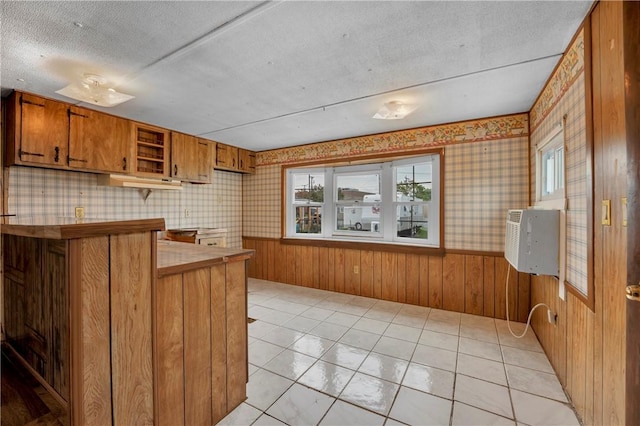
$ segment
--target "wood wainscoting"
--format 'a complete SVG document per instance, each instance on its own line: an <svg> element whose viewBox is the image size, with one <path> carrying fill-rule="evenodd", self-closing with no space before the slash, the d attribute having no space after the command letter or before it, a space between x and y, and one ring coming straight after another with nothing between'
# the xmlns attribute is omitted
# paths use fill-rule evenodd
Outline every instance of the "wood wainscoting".
<svg viewBox="0 0 640 426"><path fill-rule="evenodd" d="M243 248L255 250L255 255L249 262L249 277L296 285L424 306L502 319L506 319L505 298L505 288L508 265L502 254L476 253L447 253L443 256L433 256L382 251L284 244L278 239L243 237ZM526 322L530 307L530 274L516 273L512 268L509 283L509 319Z"/></svg>

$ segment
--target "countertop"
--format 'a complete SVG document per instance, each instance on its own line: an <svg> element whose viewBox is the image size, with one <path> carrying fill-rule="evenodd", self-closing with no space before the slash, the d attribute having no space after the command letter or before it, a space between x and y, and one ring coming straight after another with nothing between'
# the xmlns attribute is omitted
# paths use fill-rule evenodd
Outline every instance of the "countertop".
<svg viewBox="0 0 640 426"><path fill-rule="evenodd" d="M90 218L79 219L72 217L31 216L12 216L2 218L0 233L27 237L49 239L71 239L93 237L108 235L152 231L161 231L165 229L165 222L163 218L124 220L114 220Z"/></svg>
<svg viewBox="0 0 640 426"><path fill-rule="evenodd" d="M195 244L165 240L159 240L157 244L157 263L158 277L176 274L211 266L222 263L237 261L246 260L253 256L254 250L223 248L199 245Z"/></svg>

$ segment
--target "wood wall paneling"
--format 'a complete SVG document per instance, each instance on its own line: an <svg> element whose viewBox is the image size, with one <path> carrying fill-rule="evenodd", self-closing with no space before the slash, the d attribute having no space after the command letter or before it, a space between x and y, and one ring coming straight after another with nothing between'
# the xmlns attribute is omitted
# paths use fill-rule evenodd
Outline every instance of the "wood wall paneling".
<svg viewBox="0 0 640 426"><path fill-rule="evenodd" d="M464 285L465 289L465 307L464 312L471 314L480 315L484 315L484 265L482 256L466 256L465 267L465 281Z"/></svg>
<svg viewBox="0 0 640 426"><path fill-rule="evenodd" d="M245 386L247 382L247 354L246 350L247 338L247 318L246 295L247 289L245 269L245 261L226 263L227 325L227 403L228 411L236 407L246 399Z"/></svg>
<svg viewBox="0 0 640 426"><path fill-rule="evenodd" d="M184 347L183 294L182 275L177 274L161 278L157 281L156 304L156 339L155 343L157 358L156 384L159 404L157 408L158 415L157 422L159 426L185 425L184 412L185 405L184 394Z"/></svg>
<svg viewBox="0 0 640 426"><path fill-rule="evenodd" d="M211 282L211 318L210 322L211 326L211 334L212 388L216 397L212 399L212 425L218 422L227 414L227 374L226 376L227 348L226 287L225 282L226 277L225 273L226 265L218 265L210 268Z"/></svg>
<svg viewBox="0 0 640 426"><path fill-rule="evenodd" d="M153 277L152 271L156 267L151 263L152 241L155 249L155 240L150 237L150 233L116 234L110 237L110 251L111 275L110 279L111 337L111 349L113 413L113 423L117 425L134 424L152 424L154 411L152 363L152 288L151 284Z"/></svg>
<svg viewBox="0 0 640 426"><path fill-rule="evenodd" d="M501 257L470 253L466 254L446 254L445 257L372 250L368 247L363 249L310 246L300 246L283 243L277 239L252 238L244 237L244 247L255 249L256 254L248 269L249 277L272 280L271 276L286 278L280 282L381 299L500 318L505 318L505 282L508 263ZM531 280L528 274L521 274L512 270L510 276L510 318L515 321L526 321L530 306L531 290ZM257 264L266 258L264 254L266 250L271 251L277 268L271 272Z"/></svg>
<svg viewBox="0 0 640 426"><path fill-rule="evenodd" d="M185 425L210 425L212 412L211 362L212 358L211 350L210 273L210 269L205 268L187 272L183 275L184 313L184 352L185 408Z"/></svg>
<svg viewBox="0 0 640 426"><path fill-rule="evenodd" d="M83 401L71 404L72 424L98 425L111 424L112 420L110 316L109 304L103 302L109 300L109 258L110 254L108 237L98 237L86 239L77 239L69 241L69 256L77 261L70 264L69 282L70 292L71 351L76 355L71 361L71 396L73 401Z"/></svg>

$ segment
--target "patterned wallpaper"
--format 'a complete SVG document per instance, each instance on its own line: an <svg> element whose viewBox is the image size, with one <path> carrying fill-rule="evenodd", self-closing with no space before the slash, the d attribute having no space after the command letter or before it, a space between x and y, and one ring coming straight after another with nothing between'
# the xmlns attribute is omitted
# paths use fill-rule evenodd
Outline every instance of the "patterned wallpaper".
<svg viewBox="0 0 640 426"><path fill-rule="evenodd" d="M257 154L256 161L258 166L291 164L328 159L343 158L356 155L395 152L407 152L432 147L439 147L456 143L463 143L487 141L526 136L528 132L528 114L518 114L507 116L447 124L345 139L328 142L305 145L283 149L264 151Z"/></svg>
<svg viewBox="0 0 640 426"><path fill-rule="evenodd" d="M445 248L452 249L502 252L504 248L504 221L507 208L526 208L528 200L528 116L524 114L421 128L257 153L256 175L246 176L243 183L244 199L243 207L244 235L252 237L281 238L281 165L299 163L364 154L395 152L400 154L430 147L445 147Z"/></svg>
<svg viewBox="0 0 640 426"><path fill-rule="evenodd" d="M585 82L584 65L584 42L583 31L581 31L563 59L555 74L543 91L543 94L532 109L532 131L530 139L531 189L532 199L535 199L536 177L536 145L543 141L556 125L563 122L563 117L567 115L564 129L566 150L565 155L565 162L568 208L566 213L567 225L567 253L565 279L585 295L587 291L587 278L588 264L587 249L588 245L587 222L587 159ZM535 110L537 122L533 128L534 116Z"/></svg>
<svg viewBox="0 0 640 426"><path fill-rule="evenodd" d="M238 248L242 246L242 175L223 171L215 171L213 184L207 185L183 184L183 191L154 190L145 202L137 189L98 186L96 174L14 166L10 168L8 203L8 212L20 215L41 215L74 216L75 206L84 206L86 217L117 219L125 219L163 217L167 229L192 227L215 227L227 229L227 246ZM185 210L189 210L189 218L185 214Z"/></svg>
<svg viewBox="0 0 640 426"><path fill-rule="evenodd" d="M580 30L572 44L566 52L557 68L534 105L530 111L531 133L533 133L542 122L547 117L580 75L582 75L584 70L584 30Z"/></svg>

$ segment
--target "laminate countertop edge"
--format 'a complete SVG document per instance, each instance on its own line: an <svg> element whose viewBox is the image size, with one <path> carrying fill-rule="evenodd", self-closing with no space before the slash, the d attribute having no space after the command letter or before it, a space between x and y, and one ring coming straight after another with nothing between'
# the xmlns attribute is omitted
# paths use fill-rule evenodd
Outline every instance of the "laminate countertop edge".
<svg viewBox="0 0 640 426"><path fill-rule="evenodd" d="M217 264L248 260L255 254L254 250L226 248L203 246L195 244L165 240L159 240L157 244L157 274L158 278L213 266Z"/></svg>
<svg viewBox="0 0 640 426"><path fill-rule="evenodd" d="M33 216L35 217L16 217L4 218L0 224L0 233L10 235L34 238L63 240L96 237L100 236L165 230L165 222L163 218L138 219L126 220L82 219L63 217Z"/></svg>

